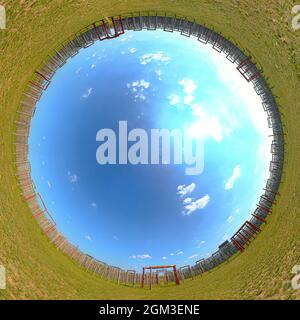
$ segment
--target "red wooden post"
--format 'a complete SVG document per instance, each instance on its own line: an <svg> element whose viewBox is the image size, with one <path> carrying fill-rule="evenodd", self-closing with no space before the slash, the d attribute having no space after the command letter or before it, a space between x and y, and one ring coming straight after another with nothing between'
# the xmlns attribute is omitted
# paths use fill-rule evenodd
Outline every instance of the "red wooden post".
<svg viewBox="0 0 300 320"><path fill-rule="evenodd" d="M256 73L251 76L248 80L248 82L249 82L256 78L260 76L261 72L262 71L257 71Z"/></svg>
<svg viewBox="0 0 300 320"><path fill-rule="evenodd" d="M125 33L122 19L121 15L120 14L119 18L122 31L122 35L123 34Z"/></svg>
<svg viewBox="0 0 300 320"><path fill-rule="evenodd" d="M114 30L115 36L119 36L119 35L115 22L114 18L112 16L111 20L112 20Z"/></svg>
<svg viewBox="0 0 300 320"><path fill-rule="evenodd" d="M242 252L244 249L244 247L235 239L233 238L231 239L234 244L238 250Z"/></svg>
<svg viewBox="0 0 300 320"><path fill-rule="evenodd" d="M106 38L109 38L109 34L105 24L105 22L106 21L102 20L102 27L103 31L106 36Z"/></svg>
<svg viewBox="0 0 300 320"><path fill-rule="evenodd" d="M49 79L40 72L39 71L35 71L38 75L42 77L45 81L50 82L50 79Z"/></svg>
<svg viewBox="0 0 300 320"><path fill-rule="evenodd" d="M180 283L180 282L177 271L176 266L175 264L173 267L173 270L175 278L176 285L179 285Z"/></svg>
<svg viewBox="0 0 300 320"><path fill-rule="evenodd" d="M45 234L46 233L50 232L54 227L55 229L55 225L51 225L50 227L45 230Z"/></svg>
<svg viewBox="0 0 300 320"><path fill-rule="evenodd" d="M237 236L241 238L243 241L243 238L245 242L248 243L249 243L249 239L247 238L242 234L241 233L237 233Z"/></svg>
<svg viewBox="0 0 300 320"><path fill-rule="evenodd" d="M101 38L98 30L96 26L96 23L93 23L94 28L99 39L100 41L101 39Z"/></svg>
<svg viewBox="0 0 300 320"><path fill-rule="evenodd" d="M167 269L165 272L166 282L168 286L169 281L169 277Z"/></svg>
<svg viewBox="0 0 300 320"><path fill-rule="evenodd" d="M279 192L275 192L272 190L265 188L264 189L264 190L274 194L274 195L278 195L276 194L280 195L280 193Z"/></svg>
<svg viewBox="0 0 300 320"><path fill-rule="evenodd" d="M144 288L145 274L145 269L143 266L142 280L142 288Z"/></svg>
<svg viewBox="0 0 300 320"><path fill-rule="evenodd" d="M44 213L43 209L42 211L40 211L37 213L33 214L33 218L35 218L42 215Z"/></svg>
<svg viewBox="0 0 300 320"><path fill-rule="evenodd" d="M251 58L252 57L248 57L242 61L237 68L239 69L247 63Z"/></svg>
<svg viewBox="0 0 300 320"><path fill-rule="evenodd" d="M249 221L246 221L246 225L247 223L252 229L253 230L256 232L259 232L260 230L261 229L257 227Z"/></svg>
<svg viewBox="0 0 300 320"><path fill-rule="evenodd" d="M36 194L33 194L33 195L26 197L25 198L26 201L30 200L34 198L35 198Z"/></svg>
<svg viewBox="0 0 300 320"><path fill-rule="evenodd" d="M253 216L258 220L264 223L267 223L266 220L265 220L262 218L258 216L253 213L252 216Z"/></svg>
<svg viewBox="0 0 300 320"><path fill-rule="evenodd" d="M269 213L271 213L271 209L269 209L259 204L257 204L258 207L263 210Z"/></svg>

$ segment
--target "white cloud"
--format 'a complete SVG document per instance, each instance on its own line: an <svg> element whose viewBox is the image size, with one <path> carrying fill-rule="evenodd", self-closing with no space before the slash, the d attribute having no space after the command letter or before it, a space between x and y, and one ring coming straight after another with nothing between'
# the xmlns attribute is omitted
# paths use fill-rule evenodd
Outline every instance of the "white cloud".
<svg viewBox="0 0 300 320"><path fill-rule="evenodd" d="M253 124L260 133L267 137L270 133L270 129L268 128L266 116L261 104L261 100L254 90L252 86L249 86L249 83L243 79L239 72L237 72L232 64L227 62L225 57L216 53L211 56L216 67L219 77L224 84L236 95L237 95L246 108L247 112L248 112Z"/></svg>
<svg viewBox="0 0 300 320"><path fill-rule="evenodd" d="M233 216L231 215L227 218L227 222L230 223L233 221Z"/></svg>
<svg viewBox="0 0 300 320"><path fill-rule="evenodd" d="M128 258L135 259L151 259L152 257L148 254L138 254L136 255L132 255Z"/></svg>
<svg viewBox="0 0 300 320"><path fill-rule="evenodd" d="M199 119L189 127L189 133L192 137L199 138L212 137L215 141L220 142L223 138L223 131L222 127L218 118L214 116L210 116L204 111L202 106L199 104L192 104L191 107L193 111L193 114Z"/></svg>
<svg viewBox="0 0 300 320"><path fill-rule="evenodd" d="M96 67L95 66L97 65L93 64L91 66L92 69Z"/></svg>
<svg viewBox="0 0 300 320"><path fill-rule="evenodd" d="M69 180L71 183L76 183L78 180L78 176L76 174L72 174L69 170L68 172Z"/></svg>
<svg viewBox="0 0 300 320"><path fill-rule="evenodd" d="M152 257L148 254L143 254L141 255L137 255L138 258L143 259L151 259Z"/></svg>
<svg viewBox="0 0 300 320"><path fill-rule="evenodd" d="M135 81L130 84L131 87L141 87L145 89L149 88L150 85L151 84L143 79L140 80L136 81Z"/></svg>
<svg viewBox="0 0 300 320"><path fill-rule="evenodd" d="M183 200L183 204L188 204L192 202L194 200L192 198L188 197Z"/></svg>
<svg viewBox="0 0 300 320"><path fill-rule="evenodd" d="M201 241L200 242L197 247L198 248L202 246L202 245L206 243L207 242L203 240Z"/></svg>
<svg viewBox="0 0 300 320"><path fill-rule="evenodd" d="M240 165L238 165L233 169L233 173L231 177L226 181L225 186L225 190L227 190L232 189L237 178L238 179L240 176L241 172Z"/></svg>
<svg viewBox="0 0 300 320"><path fill-rule="evenodd" d="M179 185L177 188L177 194L178 194L183 197L184 196L190 193L191 193L195 190L196 186L196 184L194 183L189 184L191 185Z"/></svg>
<svg viewBox="0 0 300 320"><path fill-rule="evenodd" d="M87 89L87 90L82 96L83 99L87 99L91 94L93 89L91 88Z"/></svg>
<svg viewBox="0 0 300 320"><path fill-rule="evenodd" d="M183 99L183 103L187 105L191 106L193 101L195 100L194 93L197 88L197 86L195 82L191 79L183 78L185 79L182 79L178 82L183 88L185 95Z"/></svg>
<svg viewBox="0 0 300 320"><path fill-rule="evenodd" d="M91 207L96 208L97 208L97 204L94 202L92 202L91 205Z"/></svg>
<svg viewBox="0 0 300 320"><path fill-rule="evenodd" d="M164 260L166 260L168 258L164 256L164 257L161 258Z"/></svg>
<svg viewBox="0 0 300 320"><path fill-rule="evenodd" d="M133 54L134 53L138 50L135 48L129 48L128 51Z"/></svg>
<svg viewBox="0 0 300 320"><path fill-rule="evenodd" d="M166 62L170 60L170 57L167 55L162 51L159 51L155 53L144 54L140 59L140 63L144 65L148 64L149 63L153 60L155 61Z"/></svg>
<svg viewBox="0 0 300 320"><path fill-rule="evenodd" d="M194 101L195 97L191 94L190 94L186 96L185 95L184 101L183 99L184 104L189 105Z"/></svg>
<svg viewBox="0 0 300 320"><path fill-rule="evenodd" d="M270 147L272 130L268 126L266 114L261 105L261 98L256 93L252 86L244 79L236 69L235 65L228 62L225 56L213 51L209 47L201 45L195 39L195 44L200 52L202 53L202 56L207 58L207 62L213 66L218 73L219 78L223 83L232 93L232 97L234 98L234 102L232 105L236 112L250 118L253 125L262 137L262 147L264 151L262 160L266 165L266 169L265 180L269 177L268 167L271 159Z"/></svg>
<svg viewBox="0 0 300 320"><path fill-rule="evenodd" d="M178 250L176 253L176 255L183 255L185 253L181 250Z"/></svg>
<svg viewBox="0 0 300 320"><path fill-rule="evenodd" d="M193 254L195 255L189 256L189 259L194 259L198 257L198 254Z"/></svg>
<svg viewBox="0 0 300 320"><path fill-rule="evenodd" d="M49 180L48 182L47 180L47 184L50 189L52 186Z"/></svg>
<svg viewBox="0 0 300 320"><path fill-rule="evenodd" d="M174 256L175 254L174 253L170 253L170 256Z"/></svg>
<svg viewBox="0 0 300 320"><path fill-rule="evenodd" d="M184 208L183 215L189 215L196 211L197 210L205 208L207 204L208 204L210 200L210 196L208 195L203 196L203 197L196 200L194 200L190 203L185 205Z"/></svg>
<svg viewBox="0 0 300 320"><path fill-rule="evenodd" d="M179 96L175 94L171 94L168 98L170 100L169 104L171 105L175 105L179 103L180 101L180 100Z"/></svg>
<svg viewBox="0 0 300 320"><path fill-rule="evenodd" d="M184 90L184 92L188 95L190 95L194 93L194 92L197 88L197 86L195 82L191 79L190 79L185 78L181 80L180 79L179 84L183 86Z"/></svg>
<svg viewBox="0 0 300 320"><path fill-rule="evenodd" d="M114 240L118 241L119 239L115 234L113 237Z"/></svg>
<svg viewBox="0 0 300 320"><path fill-rule="evenodd" d="M131 91L134 95L135 101L139 100L137 99L143 100L147 99L146 98L144 91L150 87L150 82L148 82L143 79L135 81L134 81L131 83L127 83L127 86Z"/></svg>
<svg viewBox="0 0 300 320"><path fill-rule="evenodd" d="M161 75L162 77L162 71L160 70L156 70L155 72L158 77L159 80L162 80Z"/></svg>
<svg viewBox="0 0 300 320"><path fill-rule="evenodd" d="M89 241L92 241L92 239L90 235L85 235L85 237L84 238Z"/></svg>

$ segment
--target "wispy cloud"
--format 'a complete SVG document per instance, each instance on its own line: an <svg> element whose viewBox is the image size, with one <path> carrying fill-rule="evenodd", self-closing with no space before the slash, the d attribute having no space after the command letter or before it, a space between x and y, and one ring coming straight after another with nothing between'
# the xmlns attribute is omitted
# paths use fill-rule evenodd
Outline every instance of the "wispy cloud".
<svg viewBox="0 0 300 320"><path fill-rule="evenodd" d="M231 223L233 220L234 219L232 215L230 215L227 219L226 221L229 223Z"/></svg>
<svg viewBox="0 0 300 320"><path fill-rule="evenodd" d="M129 48L128 51L133 54L134 53L138 50L135 48Z"/></svg>
<svg viewBox="0 0 300 320"><path fill-rule="evenodd" d="M92 241L92 239L90 235L85 235L85 237L84 238L89 241Z"/></svg>
<svg viewBox="0 0 300 320"><path fill-rule="evenodd" d="M91 205L91 207L96 208L97 208L97 204L94 202L92 202Z"/></svg>
<svg viewBox="0 0 300 320"><path fill-rule="evenodd" d="M78 74L81 70L83 68L79 67L80 68L76 69L75 73Z"/></svg>
<svg viewBox="0 0 300 320"><path fill-rule="evenodd" d="M138 254L136 255L132 255L128 258L135 259L151 259L152 257L148 254Z"/></svg>
<svg viewBox="0 0 300 320"><path fill-rule="evenodd" d="M52 186L50 181L47 181L47 184L50 189Z"/></svg>
<svg viewBox="0 0 300 320"><path fill-rule="evenodd" d="M226 181L225 186L225 190L227 190L232 189L236 180L240 177L241 173L240 165L237 165L233 170L232 176Z"/></svg>
<svg viewBox="0 0 300 320"><path fill-rule="evenodd" d="M198 248L199 248L207 242L204 240L203 240L201 241L200 242L197 247Z"/></svg>
<svg viewBox="0 0 300 320"><path fill-rule="evenodd" d="M179 96L175 94L171 94L168 98L170 100L169 103L171 105L175 105L179 103L180 101L180 100Z"/></svg>
<svg viewBox="0 0 300 320"><path fill-rule="evenodd" d="M153 60L155 61L166 62L170 60L170 57L167 55L162 51L157 51L159 52L153 53L144 54L140 59L140 63L144 65L145 65L153 61Z"/></svg>
<svg viewBox="0 0 300 320"><path fill-rule="evenodd" d="M114 234L113 238L116 242L117 241L120 239L115 235Z"/></svg>
<svg viewBox="0 0 300 320"><path fill-rule="evenodd" d="M72 173L69 171L68 170L69 181L72 183L76 183L78 180L78 176L76 174Z"/></svg>
<svg viewBox="0 0 300 320"><path fill-rule="evenodd" d="M219 120L217 117L208 115L204 110L201 104L195 103L190 106L193 111L193 115L199 120L197 120L191 125L189 129L189 133L192 137L203 138L208 137L212 137L215 141L220 142L223 138L223 129Z"/></svg>
<svg viewBox="0 0 300 320"><path fill-rule="evenodd" d="M203 196L203 197L193 201L189 203L184 206L183 215L189 215L196 211L197 210L205 208L207 204L208 204L210 200L210 196L208 195Z"/></svg>
<svg viewBox="0 0 300 320"><path fill-rule="evenodd" d="M183 197L187 195L188 194L192 193L195 189L196 188L196 184L194 183L189 184L191 185L179 185L177 188L177 194L178 194Z"/></svg>
<svg viewBox="0 0 300 320"><path fill-rule="evenodd" d="M197 88L197 85L192 79L184 78L179 81L179 84L184 87L183 88L185 95L183 103L189 105L195 100L194 93Z"/></svg>
<svg viewBox="0 0 300 320"><path fill-rule="evenodd" d="M130 88L131 87L135 88L133 87L138 87L138 88L140 87L145 89L149 88L150 84L150 82L148 82L143 79L135 81L134 80L131 84L127 84L127 86Z"/></svg>
<svg viewBox="0 0 300 320"><path fill-rule="evenodd" d="M158 77L158 80L162 80L162 76L161 78L162 74L162 71L160 70L156 70L155 72Z"/></svg>
<svg viewBox="0 0 300 320"><path fill-rule="evenodd" d="M131 91L134 95L135 101L139 100L138 99L142 100L146 100L146 95L145 97L144 91L150 87L150 82L148 82L143 79L135 81L134 81L131 83L127 83L127 86Z"/></svg>
<svg viewBox="0 0 300 320"><path fill-rule="evenodd" d="M87 99L91 94L93 89L91 88L89 88L89 90L88 88L84 94L83 93L81 97L84 99Z"/></svg>
<svg viewBox="0 0 300 320"><path fill-rule="evenodd" d="M183 200L183 204L189 204L194 200L192 198L188 197Z"/></svg>
<svg viewBox="0 0 300 320"><path fill-rule="evenodd" d="M194 255L189 256L189 259L194 259L198 257L198 254L194 254Z"/></svg>
<svg viewBox="0 0 300 320"><path fill-rule="evenodd" d="M161 258L164 260L166 260L168 258L164 256L164 257Z"/></svg>

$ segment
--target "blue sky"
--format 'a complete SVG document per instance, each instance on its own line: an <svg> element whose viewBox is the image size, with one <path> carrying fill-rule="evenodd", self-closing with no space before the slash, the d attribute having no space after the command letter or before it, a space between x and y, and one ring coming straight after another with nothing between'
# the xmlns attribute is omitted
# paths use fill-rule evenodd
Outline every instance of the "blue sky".
<svg viewBox="0 0 300 320"><path fill-rule="evenodd" d="M252 88L239 74L234 66L208 46L182 36L161 31L128 32L115 40L99 42L82 51L55 74L51 84L40 100L32 125L30 137L30 159L32 166L32 176L38 190L42 195L60 230L75 244L88 253L113 265L139 269L144 265L153 265L170 263L180 265L190 264L214 252L218 245L232 235L250 214L254 208L268 175L270 144L266 118L259 99ZM204 138L204 172L197 176L185 175L185 165L99 165L96 160L96 151L99 145L95 138L99 129L106 128L117 130L119 120L128 120L128 129L141 128L148 130L155 128L189 128L192 135Z"/></svg>

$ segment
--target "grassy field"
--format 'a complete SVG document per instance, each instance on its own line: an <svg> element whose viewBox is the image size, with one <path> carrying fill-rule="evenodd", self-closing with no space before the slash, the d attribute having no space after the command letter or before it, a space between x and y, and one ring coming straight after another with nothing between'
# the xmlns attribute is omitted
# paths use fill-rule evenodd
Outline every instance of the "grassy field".
<svg viewBox="0 0 300 320"><path fill-rule="evenodd" d="M7 30L0 30L0 263L7 268L7 290L0 290L0 299L145 299L187 299L291 299L300 298L300 293L291 288L290 281L293 276L290 271L295 264L300 264L300 145L299 140L300 124L300 30L291 32L291 10L295 2L288 0L234 0L218 0L212 1L188 0L118 0L69 1L65 0L37 1L13 0L15 1L2 1L7 10ZM16 114L22 94L33 72L52 49L65 39L80 29L103 16L141 10L166 10L194 17L199 23L203 23L221 33L245 50L249 51L259 65L263 67L264 73L279 103L286 134L286 160L282 184L280 190L281 195L263 231L246 251L229 262L196 279L187 281L179 286L155 288L151 291L117 285L103 280L77 266L50 243L37 226L20 194L20 190L17 183L14 153L14 135Z"/></svg>

